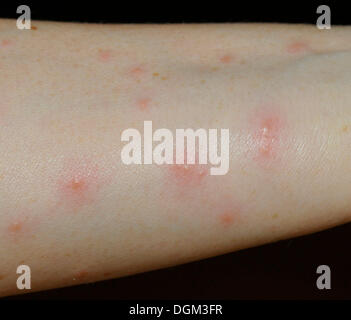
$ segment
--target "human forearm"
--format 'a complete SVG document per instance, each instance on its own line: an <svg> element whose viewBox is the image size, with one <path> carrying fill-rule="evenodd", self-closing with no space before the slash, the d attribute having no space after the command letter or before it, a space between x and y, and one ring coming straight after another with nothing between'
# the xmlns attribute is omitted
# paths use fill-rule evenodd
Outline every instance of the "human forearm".
<svg viewBox="0 0 351 320"><path fill-rule="evenodd" d="M15 268L20 264L30 265L33 275L33 290L54 287L124 275L194 260L318 230L349 221L351 180L349 176L350 106L350 28L338 28L321 32L314 28L265 25L108 26L96 25L36 23L37 31L17 31L12 22L3 22L0 87L3 92L0 111L0 231L0 294L17 293ZM130 127L143 132L144 120L152 120L154 129L167 128L173 132L179 128L228 128L230 132L230 170L224 177L209 175L209 166L145 165L125 165L121 160L121 132Z"/></svg>

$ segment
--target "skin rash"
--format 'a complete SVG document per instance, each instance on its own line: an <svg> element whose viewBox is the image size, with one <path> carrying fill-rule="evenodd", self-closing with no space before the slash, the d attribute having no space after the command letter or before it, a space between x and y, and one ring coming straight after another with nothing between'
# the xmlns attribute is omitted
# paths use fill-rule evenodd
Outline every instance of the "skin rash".
<svg viewBox="0 0 351 320"><path fill-rule="evenodd" d="M235 195L224 193L218 197L216 187L213 188L210 179L216 179L216 177L210 176L209 169L207 165L192 164L188 165L167 165L167 173L165 177L166 184L165 189L168 195L173 193L173 195L177 201L187 201L191 207L194 202L196 207L200 204L202 204L202 208L197 212L197 216L200 218L204 216L209 218L212 223L217 224L223 228L227 229L235 225L239 222L243 207L236 198Z"/></svg>
<svg viewBox="0 0 351 320"><path fill-rule="evenodd" d="M86 157L74 158L64 161L63 166L56 180L56 187L59 204L69 207L74 213L84 206L89 206L97 200L99 192L106 182L101 165ZM273 161L279 158L283 143L281 136L286 126L285 121L280 113L276 112L274 108L264 106L256 110L253 114L249 122L249 128L251 141L253 160L261 164ZM197 164L175 164L165 166L166 170L165 181L172 184L178 191L178 198L183 194L192 194L193 190L202 188L205 190L210 183L209 178L209 166ZM213 212L215 217L220 225L227 228L237 223L241 205L237 205L231 196L224 201L210 201L206 203L206 211ZM28 215L14 218L8 225L6 230L10 237L14 239L19 238L20 235L30 234L32 219Z"/></svg>
<svg viewBox="0 0 351 320"><path fill-rule="evenodd" d="M55 183L56 187L58 203L68 208L74 212L97 201L100 190L107 182L102 165L88 157L73 158L64 160L62 168L59 173ZM252 160L261 164L270 163L280 158L280 154L282 150L284 142L282 138L284 132L286 128L286 122L281 114L272 105L266 105L256 109L251 116L248 123ZM198 189L205 188L210 184L209 175L209 166L197 164L175 164L163 166L166 168L164 178L166 182L172 184L178 191L178 196L189 194L191 195L193 190ZM208 209L215 213L216 220L223 226L227 227L235 224L238 220L237 218L240 206L234 203L230 200L218 202L214 201L207 203ZM15 239L18 235L27 233L31 220L27 217L21 217L10 222L7 227L7 233ZM222 203L226 203L225 207Z"/></svg>
<svg viewBox="0 0 351 320"><path fill-rule="evenodd" d="M224 192L220 197L214 196L210 196L216 194L216 187L212 188L211 179L217 179L210 175L210 164L186 164L187 161L186 152L184 154L184 160L185 164L164 165L165 173L164 179L166 183L165 189L167 193L172 190L174 194L176 201L190 201L190 206L193 202L196 206L200 203L203 203L203 208L198 211L199 217L206 216L210 218L214 224L218 224L222 228L227 229L235 225L240 221L240 217L242 210L242 206L236 198L236 197L231 194ZM195 156L196 160L199 158L198 149ZM209 195L204 198L204 194Z"/></svg>
<svg viewBox="0 0 351 320"><path fill-rule="evenodd" d="M113 54L112 50L106 49L99 49L98 54L99 61L104 62L108 62L112 60Z"/></svg>
<svg viewBox="0 0 351 320"><path fill-rule="evenodd" d="M308 43L301 41L296 41L289 43L286 48L286 52L290 54L298 54L305 53L310 51L310 47L308 44Z"/></svg>
<svg viewBox="0 0 351 320"><path fill-rule="evenodd" d="M9 47L13 44L11 40L7 39L5 39L0 42L0 47L6 48L4 47Z"/></svg>
<svg viewBox="0 0 351 320"><path fill-rule="evenodd" d="M226 54L228 55L224 55L220 58L220 62L224 64L228 64L232 62L233 62L234 59L232 55Z"/></svg>
<svg viewBox="0 0 351 320"><path fill-rule="evenodd" d="M127 72L127 76L132 79L132 80L136 82L140 82L144 76L146 72L146 70L145 66L140 64L141 65L136 65L131 67Z"/></svg>
<svg viewBox="0 0 351 320"><path fill-rule="evenodd" d="M250 120L249 127L249 143L253 160L262 165L266 165L279 160L280 158L286 142L285 135L287 126L284 117L272 107L273 108L264 106L255 111Z"/></svg>
<svg viewBox="0 0 351 320"><path fill-rule="evenodd" d="M196 164L175 164L156 168L160 174L162 187L167 186L166 190L170 192L175 204L194 205L194 216L199 218L208 217L208 224L218 227L224 234L239 225L246 222L245 212L250 212L249 204L240 197L244 192L238 195L229 188L231 193L226 194L226 187L237 182L233 179L223 180L218 184L212 182L217 179L209 175L209 166ZM53 173L49 190L52 190L52 196L59 205L63 212L78 213L78 218L83 218L84 209L91 206L93 210L108 181L106 174L110 167L88 154L84 157L73 155L70 159L65 159L59 169ZM264 169L268 166L275 167L284 154L287 129L287 121L280 109L270 105L259 106L248 115L248 121L242 124L244 128L249 147L247 162L249 166L260 165ZM118 63L118 68L113 69L120 77L119 85L123 88L124 82L131 88L132 96L128 95L130 111L142 116L147 114L151 117L157 110L160 97L152 91L150 95L148 89L143 88L144 84L151 86L150 81L152 77L165 80L162 67L157 70L145 62L132 59L133 62L125 67L118 61L119 51L107 48L97 49L90 51L98 67L108 69ZM27 210L21 215L15 215L2 225L2 231L11 239L24 242L36 234L37 222L43 227L43 220L36 221L30 218L33 213ZM196 65L201 67L201 61L207 64L205 70L230 70L242 60L241 52L228 49L225 53L213 51ZM310 45L302 41L291 42L287 41L278 50L287 56L293 57L310 51ZM80 260L73 272L68 272L69 278L80 283L94 277L95 268L87 269ZM204 43L198 47L193 45L193 38L189 38L179 50L188 54L193 47L196 52L190 52L190 56L195 60L204 53L208 53L208 37L203 37ZM0 52L12 52L15 43L0 41ZM86 124L74 129L81 134ZM174 211L178 217L182 214L181 210L176 207ZM2 108L0 105L0 125L3 118ZM132 183L139 178L132 172ZM70 245L78 251L80 243ZM202 82L211 85L210 81L207 77ZM95 116L87 122L94 124ZM173 77L172 68L167 76ZM134 241L134 233L130 232L132 238L130 242ZM134 228L143 228L141 223ZM109 277L113 272L103 274ZM131 198L138 197L138 194L133 194ZM122 170L129 171L126 166ZM5 276L1 272L0 279ZM133 215L133 211L126 214ZM155 81L156 87L159 82ZM64 126L63 130L68 131Z"/></svg>
<svg viewBox="0 0 351 320"><path fill-rule="evenodd" d="M38 216L34 215L32 211L22 211L24 212L14 214L10 216L10 220L6 226L5 233L11 241L11 242L16 243L19 241L35 237L35 234L40 224L40 219Z"/></svg>
<svg viewBox="0 0 351 320"><path fill-rule="evenodd" d="M99 164L87 158L79 158L65 161L56 181L56 187L58 202L62 205L67 206L74 212L85 206L89 206L97 200L99 192L106 182ZM266 105L257 109L249 119L248 128L250 151L253 161L263 165L279 159L283 146L283 134L286 128L286 122L283 116L274 107ZM209 166L197 164L175 164L166 166L165 179L178 189L181 194L191 194L194 189L206 188L209 181ZM212 212L218 224L227 229L237 223L240 219L241 206L229 196L219 201L208 200L207 205L207 211ZM20 235L30 234L32 219L28 216L15 217L7 226L7 234L14 239L18 239ZM294 42L287 45L286 52L295 54L308 51L309 47L305 42ZM132 67L127 71L127 75L138 82L145 74L145 66L140 64ZM144 96L135 101L139 111L149 110L152 101L150 97ZM112 51L107 49L98 49L98 59L102 62L111 62L113 55ZM232 55L227 54L220 57L220 62L227 65L235 61ZM76 274L75 278L83 280L89 275L85 270ZM5 47L11 45L11 41L3 40L0 46ZM158 72L153 75L158 76Z"/></svg>
<svg viewBox="0 0 351 320"><path fill-rule="evenodd" d="M148 97L143 97L145 98L142 98L138 100L137 101L137 106L140 111L148 111L150 109L152 100Z"/></svg>
<svg viewBox="0 0 351 320"><path fill-rule="evenodd" d="M200 186L204 181L209 174L209 169L207 165L191 164L176 164L168 166L168 173L173 182L177 185L181 187L193 187Z"/></svg>
<svg viewBox="0 0 351 320"><path fill-rule="evenodd" d="M56 183L59 202L70 207L74 210L77 210L82 207L93 203L97 199L99 191L105 182L99 165L87 159L74 159L65 162L63 169Z"/></svg>

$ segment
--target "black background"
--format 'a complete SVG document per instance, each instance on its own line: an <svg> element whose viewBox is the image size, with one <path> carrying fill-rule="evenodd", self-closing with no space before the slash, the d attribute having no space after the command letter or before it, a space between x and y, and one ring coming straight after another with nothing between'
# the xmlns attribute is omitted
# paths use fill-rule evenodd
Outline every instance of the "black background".
<svg viewBox="0 0 351 320"><path fill-rule="evenodd" d="M114 280L12 297L8 299L154 299L351 299L351 223L332 229L311 235L262 246L188 264ZM17 18L16 9L19 4L30 5L33 20L46 20L107 23L157 23L210 22L278 22L315 24L317 17L316 8L323 4L329 5L331 9L332 25L351 24L351 11L342 1L300 2L286 1L272 2L258 1L235 1L194 2L164 1L160 3L149 1L138 2L134 1L86 2L72 1L66 4L47 1L41 4L30 1L15 1L1 2L0 18ZM332 290L318 290L316 286L316 268L323 264L329 265L332 273Z"/></svg>
<svg viewBox="0 0 351 320"><path fill-rule="evenodd" d="M331 9L332 15L332 25L349 25L351 21L351 6L346 5L348 1L337 0L331 1L264 1L260 0L202 1L173 1L169 0L159 1L118 0L104 1L52 1L39 2L26 0L20 1L9 1L1 1L0 8L0 17L7 18L17 18L16 9L18 5L25 4L30 6L33 20L50 20L80 22L113 23L153 23L230 22L270 22L293 23L303 23L316 24L317 15L316 10L319 5L328 5Z"/></svg>

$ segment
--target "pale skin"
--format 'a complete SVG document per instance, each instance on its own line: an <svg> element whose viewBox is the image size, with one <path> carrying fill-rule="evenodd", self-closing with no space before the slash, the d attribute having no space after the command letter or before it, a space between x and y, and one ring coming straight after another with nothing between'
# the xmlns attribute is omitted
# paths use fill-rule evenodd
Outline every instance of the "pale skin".
<svg viewBox="0 0 351 320"><path fill-rule="evenodd" d="M313 232L349 222L351 218L351 72L351 27L334 27L330 30L319 30L314 26L268 24L170 25L105 25L34 22L35 30L18 31L14 20L1 20L0 25L0 287L0 296L24 293L16 288L17 266L24 264L30 266L32 274L31 292L124 276L192 261ZM121 132L129 127L142 130L144 120L152 120L155 128L228 128L230 132L230 170L225 176L209 176L207 166L147 165L124 165L121 160Z"/></svg>

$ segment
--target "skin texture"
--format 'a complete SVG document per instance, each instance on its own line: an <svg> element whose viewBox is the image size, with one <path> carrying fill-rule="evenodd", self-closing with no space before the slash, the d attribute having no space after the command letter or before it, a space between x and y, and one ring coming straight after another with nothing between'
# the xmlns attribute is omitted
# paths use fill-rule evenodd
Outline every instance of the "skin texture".
<svg viewBox="0 0 351 320"><path fill-rule="evenodd" d="M250 126L248 135L250 136L251 140L250 144L252 145L253 160L263 165L272 165L277 166L278 158L287 151L284 147L288 144L285 139L288 135L287 131L288 127L283 115L281 115L278 107L274 107L262 105L255 111L251 121L251 128Z"/></svg>
<svg viewBox="0 0 351 320"><path fill-rule="evenodd" d="M98 166L95 164L86 163L83 159L83 161L74 159L76 160L71 160L63 166L62 176L58 178L57 185L59 202L66 205L71 208L73 207L78 210L81 206L89 205L95 201L95 198L98 194L100 186L102 185Z"/></svg>
<svg viewBox="0 0 351 320"><path fill-rule="evenodd" d="M310 49L308 45L309 44L305 42L301 42L297 41L296 42L292 42L288 44L287 49L287 53L294 54L302 54L308 52Z"/></svg>
<svg viewBox="0 0 351 320"><path fill-rule="evenodd" d="M351 28L337 27L321 31L313 26L239 24L235 25L100 25L35 22L35 30L18 31L13 20L1 20L0 25L0 155L0 295L21 294L16 287L16 268L23 263L31 267L33 291L107 279L183 263L325 229L351 221L350 105ZM209 165L124 165L121 160L121 131L133 127L142 132L145 120L153 120L153 128L167 128L173 132L178 128L228 128L230 132L230 170L225 176L209 175Z"/></svg>

